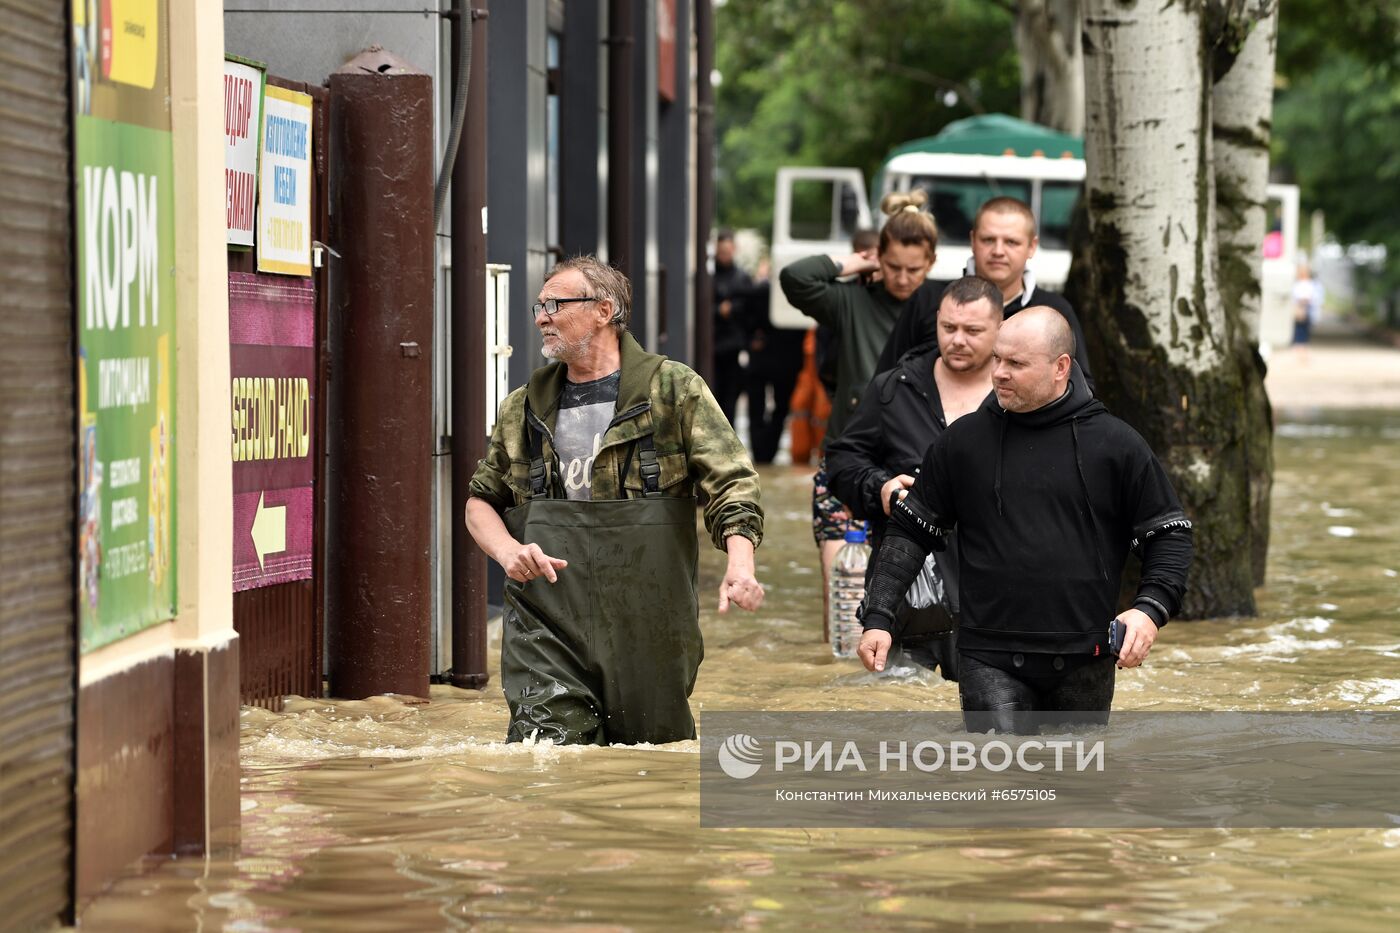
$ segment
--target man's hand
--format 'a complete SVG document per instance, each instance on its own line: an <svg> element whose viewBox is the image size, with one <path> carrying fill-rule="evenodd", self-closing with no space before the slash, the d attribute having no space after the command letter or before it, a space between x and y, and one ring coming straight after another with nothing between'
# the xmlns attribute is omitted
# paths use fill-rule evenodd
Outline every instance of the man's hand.
<svg viewBox="0 0 1400 933"><path fill-rule="evenodd" d="M557 581L556 571L567 566L567 561L547 556L537 544L522 544L511 535L495 507L484 499L473 496L468 498L465 507L465 519L468 530L479 547L502 567L510 578L522 583L541 576L552 583Z"/></svg>
<svg viewBox="0 0 1400 933"><path fill-rule="evenodd" d="M892 644L892 636L889 632L871 629L864 632L856 653L868 671L879 672L884 670L889 650Z"/></svg>
<svg viewBox="0 0 1400 933"><path fill-rule="evenodd" d="M882 485L880 495L880 502L886 515L890 516L890 501L892 493L898 490L906 490L912 486L915 481L913 476L906 474L899 474Z"/></svg>
<svg viewBox="0 0 1400 933"><path fill-rule="evenodd" d="M551 583L557 582L557 571L567 567L568 561L547 556L538 545L533 543L509 547L496 558L511 579L524 583L538 577L543 577Z"/></svg>
<svg viewBox="0 0 1400 933"><path fill-rule="evenodd" d="M727 612L730 602L744 609L754 611L760 608L764 598L764 590L751 573L736 573L732 571L727 573L719 588L719 597L718 610L722 613Z"/></svg>
<svg viewBox="0 0 1400 933"><path fill-rule="evenodd" d="M731 602L749 611L756 611L764 600L764 591L754 576L754 547L752 541L742 534L729 534L724 539L728 562L725 576L719 587L718 611L722 613L727 612Z"/></svg>
<svg viewBox="0 0 1400 933"><path fill-rule="evenodd" d="M1147 656L1157 636L1158 629L1152 619L1140 610L1131 608L1117 615L1118 620L1125 625L1125 634L1117 665L1120 669L1140 666Z"/></svg>

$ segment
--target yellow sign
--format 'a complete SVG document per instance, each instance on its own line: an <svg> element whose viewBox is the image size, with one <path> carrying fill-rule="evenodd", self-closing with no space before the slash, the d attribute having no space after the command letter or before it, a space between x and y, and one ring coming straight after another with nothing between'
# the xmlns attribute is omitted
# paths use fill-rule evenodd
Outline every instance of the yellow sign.
<svg viewBox="0 0 1400 933"><path fill-rule="evenodd" d="M311 189L312 99L309 95L269 85L265 89L261 141L257 248L259 271L300 276L311 276Z"/></svg>
<svg viewBox="0 0 1400 933"><path fill-rule="evenodd" d="M158 0L108 0L104 5L111 13L102 20L101 55L103 77L108 80L149 90L154 87L159 59L160 47Z"/></svg>

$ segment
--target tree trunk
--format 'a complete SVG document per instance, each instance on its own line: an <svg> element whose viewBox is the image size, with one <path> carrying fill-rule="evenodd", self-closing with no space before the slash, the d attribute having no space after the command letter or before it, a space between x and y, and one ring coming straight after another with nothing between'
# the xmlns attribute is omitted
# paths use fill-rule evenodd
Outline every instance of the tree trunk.
<svg viewBox="0 0 1400 933"><path fill-rule="evenodd" d="M1078 137L1084 133L1084 64L1081 39L1081 0L1020 0L1015 35L1021 70L1021 117Z"/></svg>
<svg viewBox="0 0 1400 933"><path fill-rule="evenodd" d="M1246 370L1217 287L1215 184L1211 124L1212 100L1211 59L1200 2L1154 3L1125 0L1084 0L1088 249L1077 257L1076 283L1084 290L1075 301L1097 346L1096 371L1108 407L1143 434L1165 465L1196 529L1196 554L1182 616L1194 618L1255 613L1250 549L1238 545L1250 535L1251 498L1245 424Z"/></svg>
<svg viewBox="0 0 1400 933"><path fill-rule="evenodd" d="M1257 351L1260 309L1261 246L1265 232L1273 83L1278 11L1273 0L1261 0L1233 14L1217 5L1213 20L1214 46L1213 136L1219 258L1219 290L1230 322L1236 324L1232 338L1234 353L1239 356L1244 378L1243 431L1251 502L1250 547L1253 578L1256 587L1264 582L1269 537L1272 482L1272 410L1262 382L1266 368Z"/></svg>

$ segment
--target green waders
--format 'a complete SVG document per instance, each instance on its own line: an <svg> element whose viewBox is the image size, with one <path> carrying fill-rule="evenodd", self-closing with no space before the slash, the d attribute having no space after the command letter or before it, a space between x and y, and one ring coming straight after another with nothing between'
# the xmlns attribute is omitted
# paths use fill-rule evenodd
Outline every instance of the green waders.
<svg viewBox="0 0 1400 933"><path fill-rule="evenodd" d="M538 432L531 427L531 500L504 513L507 527L518 541L538 544L546 554L569 561L554 584L539 576L523 584L507 578L502 643L502 682L511 712L507 741L521 741L533 735L563 744L662 743L695 738L695 726L688 702L703 653L696 592L697 552L694 499L662 496L657 485L659 470L650 434L636 441L644 487L643 498L580 502L547 496Z"/></svg>

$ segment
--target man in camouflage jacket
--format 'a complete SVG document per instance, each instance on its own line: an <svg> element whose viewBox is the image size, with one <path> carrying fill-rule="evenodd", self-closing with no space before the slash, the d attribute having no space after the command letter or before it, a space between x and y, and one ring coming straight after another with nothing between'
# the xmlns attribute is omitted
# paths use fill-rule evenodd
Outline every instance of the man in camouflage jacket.
<svg viewBox="0 0 1400 933"><path fill-rule="evenodd" d="M592 318L584 323L590 352L610 343L620 375L615 413L591 463L591 499L618 499L642 493L639 457L627 462L632 440L653 433L663 495L701 498L705 527L715 547L729 553L729 565L720 595L721 609L731 600L746 608L757 609L763 591L753 577L753 551L762 539L763 519L758 478L748 455L705 382L686 365L645 351L625 328L625 315L618 326L617 298L561 304L555 315L545 315L542 305L548 297L565 298L627 286L626 279L611 268L585 257L568 261L552 272L541 292L534 323L545 333L544 356L560 360L535 371L526 386L512 391L502 403L486 455L471 480L467 522L482 549L499 562L513 579L553 578L552 564L527 543L501 541L475 526L474 517L485 521L530 499L527 417L544 429L546 480L552 495L562 495L563 478L559 459L550 440L556 427L560 400L567 382L584 382L609 364L585 370L559 352L569 353L569 333L557 334L576 322L563 320L566 314ZM599 276L599 284L589 282L588 275Z"/></svg>
<svg viewBox="0 0 1400 933"><path fill-rule="evenodd" d="M544 738L561 743L669 742L694 738L696 728L687 704L704 651L697 618L695 500L702 502L705 526L715 546L727 552L729 563L718 593L720 612L732 602L751 611L760 607L764 592L754 577L754 550L762 538L762 515L757 473L705 382L686 366L643 350L626 330L631 288L624 275L588 256L561 262L549 275L532 309L546 358L555 359L503 402L488 450L471 482L465 522L478 544L508 575L502 644L502 682L511 711L508 741Z"/></svg>

